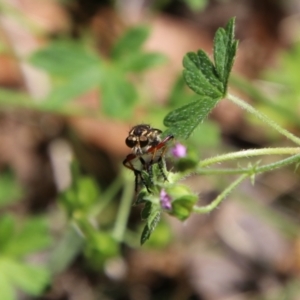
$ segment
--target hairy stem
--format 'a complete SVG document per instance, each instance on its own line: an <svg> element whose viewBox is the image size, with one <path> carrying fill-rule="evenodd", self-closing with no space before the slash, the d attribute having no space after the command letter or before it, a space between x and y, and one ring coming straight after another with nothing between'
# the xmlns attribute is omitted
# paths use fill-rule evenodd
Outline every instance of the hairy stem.
<svg viewBox="0 0 300 300"><path fill-rule="evenodd" d="M283 148L268 148L256 149L244 150L236 152L229 153L217 156L210 158L202 160L204 161L199 162L198 167L206 167L213 164L220 163L225 161L232 160L238 158L246 158L255 156L266 155L287 155L300 154L300 148L298 147L291 147L287 148L281 147Z"/></svg>
<svg viewBox="0 0 300 300"><path fill-rule="evenodd" d="M239 98L233 95L229 94L228 93L227 98L227 99L231 101L255 116L262 121L267 124L275 130L298 145L300 145L300 139L285 129L283 128L271 119L262 113L258 111L253 107Z"/></svg>
<svg viewBox="0 0 300 300"><path fill-rule="evenodd" d="M232 174L236 171L240 171L240 173L244 173L224 190L219 196L208 205L202 207L196 206L193 209L194 212L199 213L208 213L217 207L242 181L248 177L264 172L271 171L278 168L294 163L298 162L300 159L300 154L298 154L293 156L279 161L274 163L269 164L259 167L254 167L239 169L232 169L226 171ZM202 170L198 170L197 174L200 174ZM209 170L203 170L206 171L211 171ZM221 169L217 171L222 171Z"/></svg>
<svg viewBox="0 0 300 300"><path fill-rule="evenodd" d="M291 164L296 163L300 161L300 154L295 155L282 160L272 163L261 166L253 166L245 168L231 168L219 169L221 168L216 169L198 168L195 172L195 174L202 175L222 175L239 174L250 173L259 174L265 172L271 171Z"/></svg>
<svg viewBox="0 0 300 300"><path fill-rule="evenodd" d="M205 214L203 213L208 213L215 209L232 191L244 180L250 176L247 174L243 174L226 188L221 194L208 205L202 207L196 206L193 207L193 212L198 213Z"/></svg>
<svg viewBox="0 0 300 300"><path fill-rule="evenodd" d="M288 148L270 148L256 149L244 150L225 154L202 160L198 164L195 170L188 170L184 172L180 172L174 175L173 181L178 181L188 176L192 173L201 174L226 174L226 171L219 169L221 171L219 172L211 170L204 171L204 168L209 166L213 164L217 164L223 162L240 158L247 158L255 156L266 155L292 155L297 154L291 157L294 158L298 154L300 154L300 147L290 147ZM227 171L227 174L238 174L245 173L240 169L233 170ZM280 165L281 160L277 163Z"/></svg>

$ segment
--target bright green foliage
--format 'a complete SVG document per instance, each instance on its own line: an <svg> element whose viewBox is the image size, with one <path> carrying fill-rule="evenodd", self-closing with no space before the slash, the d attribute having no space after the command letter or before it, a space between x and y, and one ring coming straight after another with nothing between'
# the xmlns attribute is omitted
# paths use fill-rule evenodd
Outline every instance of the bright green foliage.
<svg viewBox="0 0 300 300"><path fill-rule="evenodd" d="M147 39L150 33L149 28L140 26L142 27L135 27L127 31L124 36L119 39L116 44L113 48L111 53L111 57L113 61L115 61L122 71L137 72L145 71L146 70L157 65L164 63L167 59L162 54L156 53L146 53L142 51L142 46Z"/></svg>
<svg viewBox="0 0 300 300"><path fill-rule="evenodd" d="M50 245L51 240L48 234L47 223L44 218L32 218L26 221L21 224L17 224L17 222L15 218L9 215L3 215L0 220L0 241L2 242L0 248L1 253L8 256L17 258L21 258L35 251L41 250Z"/></svg>
<svg viewBox="0 0 300 300"><path fill-rule="evenodd" d="M142 26L138 27L136 27L132 28L125 33L122 37L118 39L111 52L111 57L114 59L120 59L140 50L142 46L146 41L148 37L150 32L148 27Z"/></svg>
<svg viewBox="0 0 300 300"><path fill-rule="evenodd" d="M120 117L125 118L129 118L132 112L132 108L137 100L137 93L134 85L125 78L123 73L119 69L113 68L107 68L106 72L106 76L102 79L101 92L101 96L103 100L102 104L102 108L105 113L110 116Z"/></svg>
<svg viewBox="0 0 300 300"><path fill-rule="evenodd" d="M14 176L10 173L4 173L0 175L0 209L3 205L4 206L17 200L21 196L22 192L22 190L20 186L17 182Z"/></svg>
<svg viewBox="0 0 300 300"><path fill-rule="evenodd" d="M202 97L197 100L183 106L172 111L165 117L164 122L165 126L169 127L168 131L177 137L187 139L197 126L207 117L210 112L222 98L226 96L228 80L234 60L237 48L237 42L234 38L234 30L235 20L231 19L228 23L225 29L221 28L217 31L214 41L214 64L209 58L204 51L200 50L196 53L189 53L184 57L183 62L184 70L183 75L187 85L197 94Z"/></svg>
<svg viewBox="0 0 300 300"><path fill-rule="evenodd" d="M71 166L73 178L73 181L68 190L61 194L61 201L68 215L78 232L75 233L74 230L70 230L68 234L62 239L59 249L54 254L52 258L52 264L54 264L53 271L57 272L61 269L59 262L65 265L70 263L73 258L83 249L86 258L91 267L95 269L102 268L105 261L108 258L116 256L119 252L119 246L117 241L112 236L110 232L104 231L93 225L97 223L92 215L98 202L102 200L101 197L100 191L96 182L92 177L86 176L80 174L79 166L74 162ZM67 248L70 246L74 247L71 251ZM59 255L64 255L63 260Z"/></svg>
<svg viewBox="0 0 300 300"><path fill-rule="evenodd" d="M103 265L105 261L109 258L117 256L119 253L119 246L117 242L110 233L103 232L95 230L92 234L90 234L87 240L85 245L84 254L90 263L91 267L94 269L100 269Z"/></svg>
<svg viewBox="0 0 300 300"><path fill-rule="evenodd" d="M45 100L41 102L41 109L48 109L57 110L76 98L93 89L100 91L102 113L112 117L125 118L130 117L138 97L135 85L128 78L129 73L139 73L162 63L165 61L165 57L160 54L143 52L141 47L149 35L149 30L144 27L138 27L130 30L119 40L112 50L111 55L111 61L106 61L89 48L83 46L81 42L67 41L60 41L51 43L48 47L38 51L31 57L30 61L36 66L43 69L53 76L54 87Z"/></svg>
<svg viewBox="0 0 300 300"><path fill-rule="evenodd" d="M47 224L44 218L32 218L26 221L18 223L17 219L9 215L5 215L0 218L0 278L1 298L5 300L16 299L15 292L15 288L19 288L31 295L38 295L43 291L50 280L50 274L46 267L41 265L37 266L24 262L24 258L29 255L32 255L34 252L42 250L50 246L51 242L50 236L47 228Z"/></svg>
<svg viewBox="0 0 300 300"><path fill-rule="evenodd" d="M79 43L72 41L65 40L51 43L49 46L36 52L30 59L30 62L36 66L46 71L53 76L54 82L54 87L50 93L41 104L44 107L48 109L57 109L69 102L84 94L86 92L97 86L102 76L103 72L101 69L101 61L97 55Z"/></svg>
<svg viewBox="0 0 300 300"><path fill-rule="evenodd" d="M90 50L79 43L74 41L68 40L62 40L51 43L46 47L36 52L31 56L30 61L32 63L36 66L47 71L50 74L62 78L71 78L88 69L92 66L100 63L98 56Z"/></svg>
<svg viewBox="0 0 300 300"><path fill-rule="evenodd" d="M92 177L84 176L77 176L73 178L73 182L70 188L61 194L61 201L63 204L70 217L74 217L75 213L80 213L80 215L86 215L90 212L92 207L99 199L100 192L97 185L95 181Z"/></svg>

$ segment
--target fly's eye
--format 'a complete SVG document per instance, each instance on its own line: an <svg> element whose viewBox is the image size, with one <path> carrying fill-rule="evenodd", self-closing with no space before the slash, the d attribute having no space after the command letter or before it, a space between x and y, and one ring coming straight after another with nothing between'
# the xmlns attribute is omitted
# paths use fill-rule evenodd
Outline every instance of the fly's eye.
<svg viewBox="0 0 300 300"><path fill-rule="evenodd" d="M130 136L128 137L127 137L125 141L126 145L130 148L134 148L132 147L136 146L137 142L136 138L131 136Z"/></svg>
<svg viewBox="0 0 300 300"><path fill-rule="evenodd" d="M142 148L148 145L148 138L145 136L141 136L139 140L140 141L140 145Z"/></svg>

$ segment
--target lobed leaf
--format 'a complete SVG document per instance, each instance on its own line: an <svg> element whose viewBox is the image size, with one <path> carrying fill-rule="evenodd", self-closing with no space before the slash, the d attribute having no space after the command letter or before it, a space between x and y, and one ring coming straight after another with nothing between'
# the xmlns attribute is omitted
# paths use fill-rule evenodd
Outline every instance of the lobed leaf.
<svg viewBox="0 0 300 300"><path fill-rule="evenodd" d="M124 76L124 74L120 73L118 70L108 69L106 75L103 79L101 83L101 90L102 108L105 114L112 117L121 118L128 118L132 112L132 108L137 100L137 93L132 83L129 82Z"/></svg>
<svg viewBox="0 0 300 300"><path fill-rule="evenodd" d="M4 273L11 283L15 286L20 288L31 295L40 295L50 281L50 275L49 271L45 268L40 266L34 266L19 262L15 260L5 258L5 260L2 260L0 265L1 273Z"/></svg>
<svg viewBox="0 0 300 300"><path fill-rule="evenodd" d="M223 96L226 95L229 76L233 65L235 56L237 51L238 41L234 39L235 22L235 18L231 18L227 25L225 29L221 28L218 29L215 35L214 42L214 54L215 68L218 75L225 88L224 87Z"/></svg>
<svg viewBox="0 0 300 300"><path fill-rule="evenodd" d="M13 230L13 234L11 235L9 240L7 240L5 245L3 246L2 253L8 256L17 258L22 257L36 251L39 251L48 247L51 243L51 238L48 229L47 223L45 218L38 217L32 218L26 221L20 228L16 228L16 221Z"/></svg>
<svg viewBox="0 0 300 300"><path fill-rule="evenodd" d="M139 50L148 37L149 35L149 28L144 26L139 26L141 27L135 27L130 29L120 38L119 38L117 42L113 48L111 54L112 59L117 59L125 55L130 54Z"/></svg>
<svg viewBox="0 0 300 300"><path fill-rule="evenodd" d="M183 72L183 75L187 85L197 94L203 96L208 96L214 98L221 97L223 93L223 89L222 84L217 77L212 63L207 56L202 50L199 50L198 53L189 53L184 57L183 61L183 65L185 69Z"/></svg>
<svg viewBox="0 0 300 300"><path fill-rule="evenodd" d="M164 125L168 127L168 131L172 134L177 138L187 139L193 131L208 115L218 102L221 98L215 98L203 97L196 101L192 102L186 105L172 111L164 118Z"/></svg>
<svg viewBox="0 0 300 300"><path fill-rule="evenodd" d="M101 78L101 71L98 65L92 67L81 71L81 72L77 73L70 78L65 82L54 88L51 93L47 97L44 102L41 103L41 107L47 109L58 109L67 103L73 100L82 95L93 88L97 87Z"/></svg>
<svg viewBox="0 0 300 300"><path fill-rule="evenodd" d="M200 50L196 53L189 53L184 57L183 62L184 69L183 74L186 84L197 94L201 96L198 100L185 105L170 112L164 119L164 125L170 128L163 134L172 134L179 138L188 138L197 126L207 117L210 112L221 99L226 96L228 80L234 60L237 48L237 42L234 38L234 30L235 20L233 17L228 23L225 29L221 28L216 32L214 43L214 56L215 66L204 51Z"/></svg>
<svg viewBox="0 0 300 300"><path fill-rule="evenodd" d="M135 53L131 53L118 62L118 65L123 71L128 72L142 72L153 67L158 66L166 62L166 58L167 57L162 54L158 53L145 53L141 52Z"/></svg>
<svg viewBox="0 0 300 300"><path fill-rule="evenodd" d="M32 64L44 70L53 75L65 77L72 77L74 74L79 73L84 69L87 69L94 66L100 62L100 60L98 56L90 50L83 47L81 43L72 41L65 40L61 41L53 42L45 48L42 49L35 52L29 59Z"/></svg>

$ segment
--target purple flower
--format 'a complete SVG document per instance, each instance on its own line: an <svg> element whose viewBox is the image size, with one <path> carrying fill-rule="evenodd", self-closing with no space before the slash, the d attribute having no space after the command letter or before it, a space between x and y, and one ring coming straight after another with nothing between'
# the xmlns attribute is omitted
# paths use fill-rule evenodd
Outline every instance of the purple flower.
<svg viewBox="0 0 300 300"><path fill-rule="evenodd" d="M168 195L164 189L162 189L160 193L160 202L163 209L170 210L172 209L171 201L171 197Z"/></svg>
<svg viewBox="0 0 300 300"><path fill-rule="evenodd" d="M177 158L185 157L187 153L187 150L185 146L179 143L177 143L171 150L172 155Z"/></svg>

